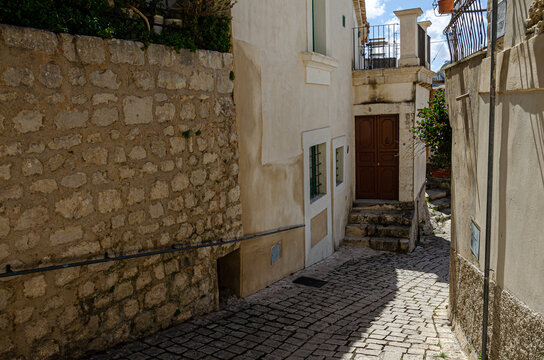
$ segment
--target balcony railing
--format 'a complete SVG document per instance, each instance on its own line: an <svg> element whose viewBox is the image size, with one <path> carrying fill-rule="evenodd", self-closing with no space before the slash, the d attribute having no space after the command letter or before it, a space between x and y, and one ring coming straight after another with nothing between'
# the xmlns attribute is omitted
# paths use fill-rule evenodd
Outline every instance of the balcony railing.
<svg viewBox="0 0 544 360"><path fill-rule="evenodd" d="M452 63L458 61L474 53L487 48L487 22L486 9L482 7L480 0L456 0L453 13L450 22L444 31L444 35L446 35Z"/></svg>
<svg viewBox="0 0 544 360"><path fill-rule="evenodd" d="M399 24L387 24L353 29L354 51L353 70L362 70L386 68L393 68L397 66L400 55L400 28Z"/></svg>

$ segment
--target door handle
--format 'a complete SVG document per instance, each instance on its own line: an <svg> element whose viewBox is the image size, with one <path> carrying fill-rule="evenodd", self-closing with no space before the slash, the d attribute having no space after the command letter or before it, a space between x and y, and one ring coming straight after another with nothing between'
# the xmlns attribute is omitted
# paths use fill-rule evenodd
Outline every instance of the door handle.
<svg viewBox="0 0 544 360"><path fill-rule="evenodd" d="M392 156L396 157L399 157L399 154L395 154Z"/></svg>

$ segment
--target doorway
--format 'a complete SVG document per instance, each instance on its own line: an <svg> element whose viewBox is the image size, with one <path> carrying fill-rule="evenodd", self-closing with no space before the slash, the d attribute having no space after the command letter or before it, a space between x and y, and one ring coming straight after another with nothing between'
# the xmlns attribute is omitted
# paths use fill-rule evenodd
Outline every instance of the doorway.
<svg viewBox="0 0 544 360"><path fill-rule="evenodd" d="M398 200L399 196L399 116L398 115L355 116L356 164L356 199L365 199Z"/></svg>

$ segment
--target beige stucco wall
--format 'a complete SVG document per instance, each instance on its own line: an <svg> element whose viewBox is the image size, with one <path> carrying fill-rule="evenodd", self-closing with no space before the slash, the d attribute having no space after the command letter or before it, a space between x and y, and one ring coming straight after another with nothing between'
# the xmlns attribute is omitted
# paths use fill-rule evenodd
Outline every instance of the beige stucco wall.
<svg viewBox="0 0 544 360"><path fill-rule="evenodd" d="M429 93L428 87L431 82L433 72L420 66L410 67L369 70L358 70L353 72L354 104L354 116L366 115L399 114L399 201L415 201L425 180L426 162L424 145L415 139L411 131L416 123L418 110L428 105Z"/></svg>
<svg viewBox="0 0 544 360"><path fill-rule="evenodd" d="M521 27L527 15L524 9L528 2L509 2L506 35L504 40L505 50L497 54L497 94L495 112L493 195L491 239L491 279L496 286L490 306L493 312L491 350L498 359L520 358L529 359L543 357L544 347L541 341L534 341L533 334L540 334L540 340L544 329L544 244L542 237L544 226L541 220L544 209L544 80L544 34L525 40L524 31ZM489 90L490 58L483 54L477 54L451 66L446 71L446 92L453 132L452 213L452 312L471 344L478 348L481 314L481 282L466 282L467 275L481 279L484 266L484 255L488 150ZM470 246L472 218L481 228L480 237L479 260L472 253ZM470 300L474 305L471 309L464 305ZM467 94L459 100L455 98Z"/></svg>
<svg viewBox="0 0 544 360"><path fill-rule="evenodd" d="M237 118L240 135L240 179L244 229L246 233L258 232L289 225L304 224L304 178L302 132L329 126L331 139L340 136L346 136L350 151L346 153L344 162L352 164L353 131L351 75L351 30L353 26L352 2L348 0L330 2L329 11L330 56L339 61L338 67L331 72L331 85L306 84L306 70L301 55L308 50L307 25L307 0L262 1L242 0L232 9L235 77L235 101L237 105ZM342 239L347 212L351 204L352 178L351 166L347 166L344 178L348 183L344 191L335 195L329 185L328 194L333 197L332 227L336 230L331 238L337 243ZM289 261L277 265L293 271L304 266L304 257L291 257ZM282 272L271 271L265 283L270 283L279 279ZM292 232L292 240L304 243L304 236L299 232ZM346 26L342 27L342 15L346 16Z"/></svg>

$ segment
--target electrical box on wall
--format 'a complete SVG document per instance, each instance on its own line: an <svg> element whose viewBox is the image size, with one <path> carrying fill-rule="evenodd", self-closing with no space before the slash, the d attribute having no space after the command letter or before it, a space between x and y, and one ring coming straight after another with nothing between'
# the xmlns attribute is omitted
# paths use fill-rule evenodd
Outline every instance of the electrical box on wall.
<svg viewBox="0 0 544 360"><path fill-rule="evenodd" d="M271 264L273 264L280 259L281 255L281 242L280 242L271 248Z"/></svg>
<svg viewBox="0 0 544 360"><path fill-rule="evenodd" d="M471 249L476 258L479 259L480 238L480 229L478 225L472 219L471 224Z"/></svg>

